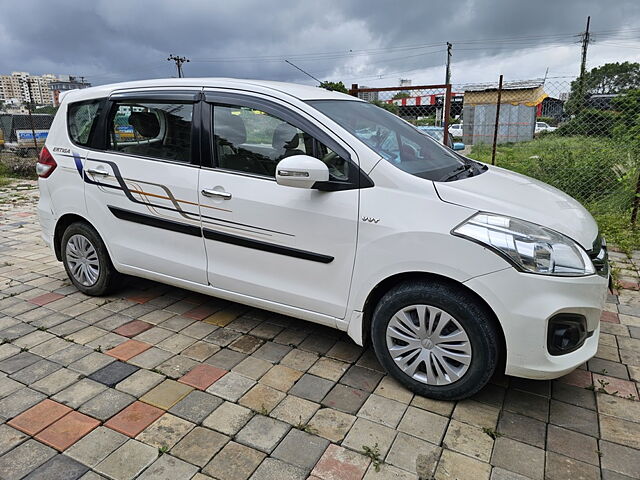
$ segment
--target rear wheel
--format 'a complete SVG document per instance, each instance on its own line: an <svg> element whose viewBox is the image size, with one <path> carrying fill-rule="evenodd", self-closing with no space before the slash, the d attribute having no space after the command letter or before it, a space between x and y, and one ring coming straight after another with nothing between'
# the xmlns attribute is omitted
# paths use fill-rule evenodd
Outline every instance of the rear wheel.
<svg viewBox="0 0 640 480"><path fill-rule="evenodd" d="M372 322L372 339L375 352L380 362L389 373L414 392L432 398L446 400L455 400L471 396L487 384L495 370L498 357L498 339L490 314L485 307L469 293L454 285L415 281L411 281L396 286L381 299L374 312Z"/></svg>
<svg viewBox="0 0 640 480"><path fill-rule="evenodd" d="M68 276L78 290L88 295L97 296L104 295L110 292L115 288L119 275L112 264L103 241L95 230L87 224L78 222L70 225L63 234L61 242L61 249L64 266Z"/></svg>

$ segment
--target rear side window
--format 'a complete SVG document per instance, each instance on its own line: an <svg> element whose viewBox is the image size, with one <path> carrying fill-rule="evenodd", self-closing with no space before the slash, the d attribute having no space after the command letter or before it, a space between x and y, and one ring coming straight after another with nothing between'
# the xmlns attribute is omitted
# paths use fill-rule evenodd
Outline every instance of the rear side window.
<svg viewBox="0 0 640 480"><path fill-rule="evenodd" d="M134 155L186 163L191 163L191 140L193 105L184 103L148 103L120 102L115 104L108 126L109 138L108 149Z"/></svg>
<svg viewBox="0 0 640 480"><path fill-rule="evenodd" d="M73 143L84 146L88 146L91 139L91 133L94 131L97 119L100 113L100 108L102 104L102 99L73 103L68 106L68 111L67 122L69 135Z"/></svg>

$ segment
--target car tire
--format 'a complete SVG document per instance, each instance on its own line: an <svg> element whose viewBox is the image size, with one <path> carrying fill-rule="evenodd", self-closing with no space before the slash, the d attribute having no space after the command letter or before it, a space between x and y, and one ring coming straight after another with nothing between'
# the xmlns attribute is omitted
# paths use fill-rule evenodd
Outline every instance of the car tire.
<svg viewBox="0 0 640 480"><path fill-rule="evenodd" d="M114 268L105 245L96 230L91 226L85 223L78 222L69 225L62 235L61 244L61 253L64 266L69 278L79 291L89 296L100 296L105 295L113 291L119 283L120 275Z"/></svg>
<svg viewBox="0 0 640 480"><path fill-rule="evenodd" d="M378 303L373 313L371 328L372 343L378 360L387 372L412 391L423 396L440 400L459 400L473 395L486 385L492 377L499 359L499 340L492 314L485 305L470 293L455 284L421 281L408 281L398 285L385 294Z"/></svg>

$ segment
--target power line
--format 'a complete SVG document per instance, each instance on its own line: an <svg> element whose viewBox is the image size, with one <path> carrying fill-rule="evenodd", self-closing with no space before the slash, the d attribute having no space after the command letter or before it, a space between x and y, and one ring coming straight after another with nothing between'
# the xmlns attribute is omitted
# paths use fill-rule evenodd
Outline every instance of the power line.
<svg viewBox="0 0 640 480"><path fill-rule="evenodd" d="M190 60L189 59L185 57L175 56L171 53L167 59L169 61L174 61L176 65L179 78L183 78L182 65L186 62L190 62Z"/></svg>

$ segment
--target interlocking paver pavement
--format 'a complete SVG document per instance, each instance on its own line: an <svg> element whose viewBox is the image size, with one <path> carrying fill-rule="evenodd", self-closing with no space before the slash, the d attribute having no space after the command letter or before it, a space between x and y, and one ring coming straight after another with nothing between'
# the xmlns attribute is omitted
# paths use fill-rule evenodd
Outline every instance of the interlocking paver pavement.
<svg viewBox="0 0 640 480"><path fill-rule="evenodd" d="M600 347L595 358L565 377L552 381L535 381L496 376L488 386L471 399L458 402L436 401L415 395L383 372L371 350L355 346L343 332L144 280L128 279L119 291L106 298L89 298L77 292L41 238L35 215L35 183L26 181L18 201L1 204L13 193L12 186L0 188L0 444L0 477L10 479L34 478L131 479L191 478L195 480L300 479L324 480L350 478L370 480L432 478L511 480L542 479L640 479L640 291L635 287L610 294L602 317ZM640 251L630 257L613 252L613 263L627 272L638 272ZM376 451L381 464L378 469L363 451L366 446Z"/></svg>

